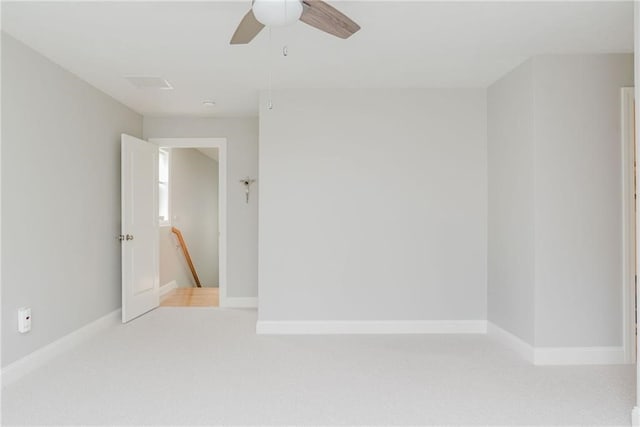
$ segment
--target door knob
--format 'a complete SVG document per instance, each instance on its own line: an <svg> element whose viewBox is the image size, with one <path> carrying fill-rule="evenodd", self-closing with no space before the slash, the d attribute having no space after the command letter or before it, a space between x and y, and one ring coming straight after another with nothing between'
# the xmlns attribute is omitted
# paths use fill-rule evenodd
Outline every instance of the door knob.
<svg viewBox="0 0 640 427"><path fill-rule="evenodd" d="M121 236L120 234L117 238L117 240L121 241L125 240L125 236L121 234Z"/></svg>
<svg viewBox="0 0 640 427"><path fill-rule="evenodd" d="M125 238L127 241L135 239L134 238L134 236L129 234L128 233L125 237Z"/></svg>

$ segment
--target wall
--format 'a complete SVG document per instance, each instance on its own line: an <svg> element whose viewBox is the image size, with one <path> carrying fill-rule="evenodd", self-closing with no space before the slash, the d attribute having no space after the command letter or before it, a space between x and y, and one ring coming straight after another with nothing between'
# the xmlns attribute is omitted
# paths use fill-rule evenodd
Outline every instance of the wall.
<svg viewBox="0 0 640 427"><path fill-rule="evenodd" d="M633 86L633 54L612 55L565 55L534 57L534 102L536 150L535 174L536 224L536 346L610 346L622 344L622 275L621 136L620 87Z"/></svg>
<svg viewBox="0 0 640 427"><path fill-rule="evenodd" d="M267 110L263 99L260 114L260 181L261 185L259 238L260 320L469 320L486 318L486 269L487 187L485 90L298 90L274 92L274 110Z"/></svg>
<svg viewBox="0 0 640 427"><path fill-rule="evenodd" d="M170 158L170 176L171 188L170 192L172 225L181 230L202 286L209 287L217 287L219 274L218 231L218 163L195 149L185 148L172 148ZM160 283L165 284L175 279L179 287L193 287L195 282L184 257L182 250L177 247L177 242L170 226L160 228Z"/></svg>
<svg viewBox="0 0 640 427"><path fill-rule="evenodd" d="M256 297L258 293L257 281L258 248L258 197L260 182L254 183L251 188L252 193L249 203L245 203L244 189L238 181L248 176L255 178L258 174L258 122L256 118L190 118L144 117L144 138L203 137L227 137L228 151L227 228L227 297Z"/></svg>
<svg viewBox="0 0 640 427"><path fill-rule="evenodd" d="M489 154L489 320L537 347L601 347L622 345L622 213L621 190L622 175L621 142L621 87L633 86L633 56L626 54L608 55L552 55L535 57L494 84L488 90ZM534 311L533 336L529 325L525 331L519 323L523 318L530 324L532 306ZM506 315L507 306L523 311Z"/></svg>
<svg viewBox="0 0 640 427"><path fill-rule="evenodd" d="M634 81L640 81L640 5L634 1ZM635 405L632 411L632 426L640 426L640 363L638 363L638 355L640 355L640 340L636 340L636 396ZM640 227L636 226L635 230L636 232L635 240L636 250L636 266L640 265ZM640 150L637 149L638 145L638 134L636 131L635 140L635 165L640 164ZM638 207L639 201L636 199L636 224L640 224L640 210ZM640 109L635 107L635 123L640 123ZM635 99L640 99L640 87L635 85L634 96ZM640 169L636 167L635 174L636 183L640 181ZM640 294L640 283L636 282L636 295Z"/></svg>
<svg viewBox="0 0 640 427"><path fill-rule="evenodd" d="M142 117L112 99L2 32L2 326L2 367L67 334L119 308L121 303L120 243L115 239L120 233L120 133L142 136ZM17 308L30 305L33 318L32 331L24 335L17 333Z"/></svg>
<svg viewBox="0 0 640 427"><path fill-rule="evenodd" d="M488 272L488 320L529 343L534 342L534 190L534 136L533 113L533 62L529 60L488 88L487 96L488 120Z"/></svg>
<svg viewBox="0 0 640 427"><path fill-rule="evenodd" d="M190 287L194 282L192 275L182 253L177 240L171 230L171 226L161 226L159 229L159 270L160 286L166 285L175 280L178 287Z"/></svg>

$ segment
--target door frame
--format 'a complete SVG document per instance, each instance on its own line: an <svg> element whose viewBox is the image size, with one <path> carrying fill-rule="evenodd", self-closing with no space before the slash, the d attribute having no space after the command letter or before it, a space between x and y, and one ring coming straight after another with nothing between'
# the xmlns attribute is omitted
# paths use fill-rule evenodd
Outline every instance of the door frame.
<svg viewBox="0 0 640 427"><path fill-rule="evenodd" d="M621 91L621 125L622 197L622 302L622 314L624 363L635 363L636 357L636 341L635 337L636 323L636 242L636 202L634 202L635 180L634 162L636 154L634 128L634 87L623 87Z"/></svg>
<svg viewBox="0 0 640 427"><path fill-rule="evenodd" d="M148 141L155 144L159 147L178 148L218 148L218 204L219 238L218 242L219 258L219 307L227 307L227 230L227 172L228 168L227 157L227 138L149 138Z"/></svg>

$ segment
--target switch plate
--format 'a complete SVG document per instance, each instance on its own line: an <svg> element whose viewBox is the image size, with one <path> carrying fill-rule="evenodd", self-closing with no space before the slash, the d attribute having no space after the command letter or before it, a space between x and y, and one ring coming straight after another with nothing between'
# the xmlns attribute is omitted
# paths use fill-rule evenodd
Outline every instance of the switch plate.
<svg viewBox="0 0 640 427"><path fill-rule="evenodd" d="M18 331L21 333L28 333L31 329L31 308L27 307L23 307L18 310Z"/></svg>

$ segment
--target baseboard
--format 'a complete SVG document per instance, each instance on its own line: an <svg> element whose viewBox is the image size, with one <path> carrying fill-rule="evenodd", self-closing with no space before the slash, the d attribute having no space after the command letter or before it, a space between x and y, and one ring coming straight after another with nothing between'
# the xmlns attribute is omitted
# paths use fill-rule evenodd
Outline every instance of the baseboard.
<svg viewBox="0 0 640 427"><path fill-rule="evenodd" d="M177 283L174 279L166 284L160 287L159 291L160 299L168 293L177 288Z"/></svg>
<svg viewBox="0 0 640 427"><path fill-rule="evenodd" d="M640 427L640 407L636 406L635 406L632 411L632 426L635 427Z"/></svg>
<svg viewBox="0 0 640 427"><path fill-rule="evenodd" d="M220 298L220 307L231 308L258 308L258 297L227 297L225 298Z"/></svg>
<svg viewBox="0 0 640 427"><path fill-rule="evenodd" d="M535 354L534 365L604 365L625 364L625 353L624 349L621 345L620 347L567 347L551 348L539 347L535 348Z"/></svg>
<svg viewBox="0 0 640 427"><path fill-rule="evenodd" d="M529 362L534 363L535 357L535 351L534 347L515 335L503 329L491 322L488 322L488 335L496 339L503 345L518 353L522 358Z"/></svg>
<svg viewBox="0 0 640 427"><path fill-rule="evenodd" d="M261 334L382 334L452 334L456 333L469 334L485 334L487 326L485 320L444 320L442 321L258 321L256 325L256 333Z"/></svg>
<svg viewBox="0 0 640 427"><path fill-rule="evenodd" d="M39 349L8 365L2 369L0 374L3 387L12 383L45 364L54 358L83 342L100 332L110 327L121 323L121 310L118 309L55 341Z"/></svg>
<svg viewBox="0 0 640 427"><path fill-rule="evenodd" d="M488 333L507 347L515 351L524 359L536 365L542 366L549 365L602 365L621 364L625 362L625 352L623 346L617 347L534 347L520 338L503 329L491 322L488 322Z"/></svg>

